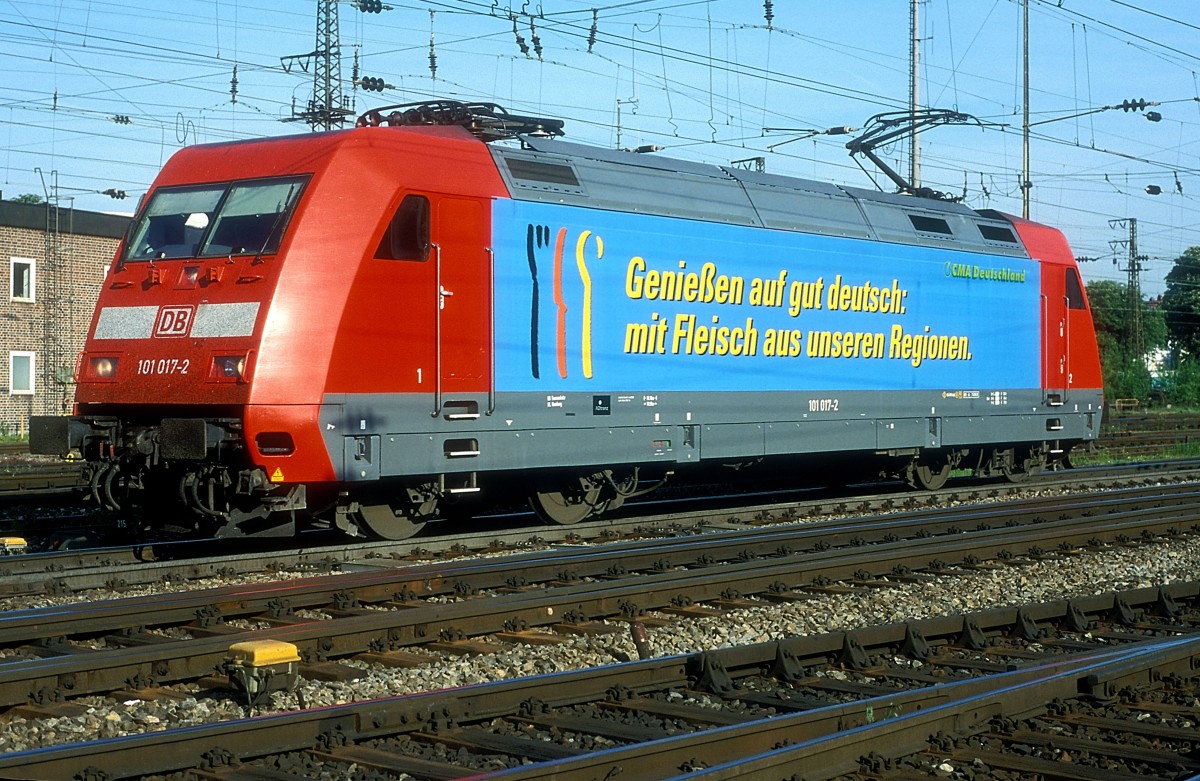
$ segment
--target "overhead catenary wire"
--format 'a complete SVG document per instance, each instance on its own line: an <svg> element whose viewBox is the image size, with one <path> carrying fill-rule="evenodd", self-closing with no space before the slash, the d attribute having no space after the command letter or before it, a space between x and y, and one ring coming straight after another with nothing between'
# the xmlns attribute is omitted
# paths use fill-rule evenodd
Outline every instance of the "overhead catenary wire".
<svg viewBox="0 0 1200 781"><path fill-rule="evenodd" d="M626 62L651 56L657 66L632 73L646 91L628 132L669 138L672 150L718 162L756 142L741 129L747 112L770 112L771 124L857 124L876 109L901 108L900 99L850 78L824 78L815 69L781 67L785 41L846 60L845 72L894 79L905 65L877 41L866 41L859 35L832 36L806 24L803 35L787 26L797 21L776 3L769 31L759 7L709 0L651 0L566 5L547 1L526 6L538 11L519 20L523 35L536 28L543 47L544 68L561 80L613 78L606 53ZM38 125L29 116L53 117L55 134L113 142L160 146L158 125L172 127L176 112L190 113L201 136L210 141L264 134L273 114L287 107L291 97L260 86L283 75L276 54L261 45L262 17L243 2L237 7L239 46L231 57L229 28L190 38L166 32L158 42L136 34L136 27L119 22L137 13L146 21L166 22L166 12L93 0L87 17L72 17L24 0L15 0L27 19L0 10L0 35L21 67L37 68L36 41L54 40L57 67L79 85L92 73L109 73L88 89L60 89L59 106L90 109L92 114L53 113L50 98L0 88L0 103L17 112L14 143L27 151L33 148L19 136ZM362 25L362 41L392 83L402 83L415 98L436 77L439 91L479 99L471 78L454 78L462 63L483 53L515 74L523 67L519 51L503 52L504 19L492 15L492 25L482 24L493 7L519 13L524 3L395 0L393 10ZM1183 145L1174 139L1148 154L1106 127L1104 134L1072 147L1098 158L1087 168L1126 167L1163 170L1161 183L1179 205L1180 222L1194 221L1195 207L1188 197L1188 178L1195 175L1181 155ZM981 152L949 135L940 138L924 163L928 173L958 187L966 170L996 180L1010 181L1001 153ZM942 69L927 60L929 84L954 86L958 101L987 102L997 107L995 74L971 67L969 55L986 34L982 24L971 30L971 43ZM837 144L814 143L805 155L776 154L772 165L803 161L811 173L860 183ZM577 138L597 137L606 117L581 100L549 100L571 123ZM146 120L124 129L103 120L101 105L115 96L115 89L136 97L140 109L123 112ZM460 16L472 24L437 25L438 71L428 69L429 29L420 32L414 18L432 11ZM308 2L269 9L276 26L310 29ZM1047 162L1072 152L1069 140L1049 132L1037 138ZM1037 100L1039 106L1072 105L1081 89L1047 87ZM1048 20L1067 19L1089 32L1097 25L1084 19L1063 16L1053 3L1034 3ZM1156 18L1137 11L1112 25L1151 39L1134 21ZM663 18L655 36L627 35L630 24ZM737 85L762 84L771 101L746 101ZM1070 183L1072 170L1039 171L1039 182ZM170 85L175 99L145 104L141 96ZM210 121L217 105L240 117L236 126ZM960 7L945 4L946 23L958 37ZM824 116L835 104L860 106L857 116ZM212 24L213 10L194 15L186 6L171 14ZM724 48L705 45L694 21L714 30L710 43L724 37ZM230 107L230 71L238 65L237 107ZM153 62L154 70L136 87L117 81L136 78ZM1082 58L1092 57L1090 34L1084 32ZM996 1L978 16L994 15L1006 4ZM1114 23L1105 9L1086 8L1090 14ZM232 9L218 13L223 26L233 23ZM1121 40L1122 32L1106 27L1107 40ZM1153 49L1147 42L1128 36L1127 44ZM1182 178L1183 196L1173 188L1176 171ZM261 115L261 121L242 122L251 110ZM708 125L716 117L734 118L729 124ZM243 45L257 29L258 45ZM1174 25L1185 20L1156 20L1156 24ZM285 77L295 84L303 79L295 72ZM1002 185L988 195L1004 199ZM1179 54L1156 49L1178 63ZM710 77L697 82L698 68Z"/></svg>

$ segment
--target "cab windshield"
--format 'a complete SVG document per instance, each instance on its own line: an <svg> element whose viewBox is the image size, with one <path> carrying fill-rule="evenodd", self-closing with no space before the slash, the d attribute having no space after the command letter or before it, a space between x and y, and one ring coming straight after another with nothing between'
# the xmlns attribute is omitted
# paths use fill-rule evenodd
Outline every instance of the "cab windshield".
<svg viewBox="0 0 1200 781"><path fill-rule="evenodd" d="M159 188L154 194L132 228L125 252L126 261L273 253L277 250L292 210L308 177L290 177L193 186Z"/></svg>

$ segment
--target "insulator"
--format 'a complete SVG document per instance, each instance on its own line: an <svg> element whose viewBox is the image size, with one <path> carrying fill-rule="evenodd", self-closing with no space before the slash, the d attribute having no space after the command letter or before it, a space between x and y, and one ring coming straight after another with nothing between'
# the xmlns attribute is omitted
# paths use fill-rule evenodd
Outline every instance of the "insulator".
<svg viewBox="0 0 1200 781"><path fill-rule="evenodd" d="M588 53L592 53L593 47L596 41L598 29L598 9L592 9L593 16L593 20L588 37L588 47L587 49Z"/></svg>
<svg viewBox="0 0 1200 781"><path fill-rule="evenodd" d="M540 40L534 25L533 17L530 17L530 28L533 47L539 61L543 59L543 51Z"/></svg>
<svg viewBox="0 0 1200 781"><path fill-rule="evenodd" d="M436 80L436 72L437 68L435 44L434 26L436 16L436 12L433 8L429 9L430 25L430 34L429 53L428 57L429 61L429 67L431 75L431 79Z"/></svg>
<svg viewBox="0 0 1200 781"><path fill-rule="evenodd" d="M773 29L772 25L774 16L773 11L773 4L772 0L764 0L764 16L768 30Z"/></svg>
<svg viewBox="0 0 1200 781"><path fill-rule="evenodd" d="M528 57L530 50L523 36L521 35L517 25L517 19L514 15L512 18L513 26L513 32L518 46L523 55Z"/></svg>

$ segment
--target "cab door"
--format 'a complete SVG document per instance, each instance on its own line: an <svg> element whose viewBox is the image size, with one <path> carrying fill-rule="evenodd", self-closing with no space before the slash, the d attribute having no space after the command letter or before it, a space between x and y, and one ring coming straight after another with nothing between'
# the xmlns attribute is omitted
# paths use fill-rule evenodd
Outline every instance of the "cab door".
<svg viewBox="0 0 1200 781"><path fill-rule="evenodd" d="M1055 406L1065 403L1070 383L1069 368L1069 344L1070 340L1066 275L1067 267L1043 263L1042 271L1043 372L1042 381L1048 404Z"/></svg>
<svg viewBox="0 0 1200 781"><path fill-rule="evenodd" d="M437 388L435 392L435 414L478 415L481 401L487 407L491 375L490 363L491 341L490 253L485 243L484 209L480 201L443 196L435 200L432 236L436 274L434 295L436 300L435 347L437 351ZM453 409L446 410L448 402Z"/></svg>

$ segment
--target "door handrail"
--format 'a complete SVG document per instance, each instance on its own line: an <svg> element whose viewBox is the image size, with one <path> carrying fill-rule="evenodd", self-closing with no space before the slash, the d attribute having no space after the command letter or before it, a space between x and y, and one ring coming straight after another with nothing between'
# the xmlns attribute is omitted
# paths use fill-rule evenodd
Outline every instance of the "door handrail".
<svg viewBox="0 0 1200 781"><path fill-rule="evenodd" d="M490 416L494 413L496 406L496 334L495 291L496 284L495 273L495 256L494 249L490 246L486 248L489 266L488 272L489 286L489 327L490 335L489 358L490 363L489 368L488 402L486 411L486 415Z"/></svg>
<svg viewBox="0 0 1200 781"><path fill-rule="evenodd" d="M441 245L435 242L429 245L434 252L435 278L435 362L434 373L435 377L434 406L432 417L436 418L441 413L443 392L442 385L442 315L445 293L442 286L441 265Z"/></svg>

